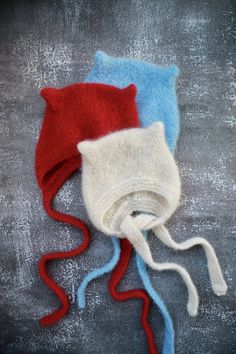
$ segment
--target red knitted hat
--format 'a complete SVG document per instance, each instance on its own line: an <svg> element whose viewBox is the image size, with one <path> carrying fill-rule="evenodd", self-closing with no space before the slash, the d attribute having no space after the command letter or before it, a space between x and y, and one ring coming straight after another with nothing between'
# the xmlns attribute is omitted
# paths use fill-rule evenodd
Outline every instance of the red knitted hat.
<svg viewBox="0 0 236 354"><path fill-rule="evenodd" d="M36 148L36 158L35 167L37 180L42 193L44 208L49 215L58 220L72 225L81 229L84 235L84 241L81 246L73 250L65 252L57 252L45 255L41 259L39 263L39 272L42 279L58 297L61 303L61 307L51 314L44 317L40 323L45 326L52 324L66 314L69 309L69 302L67 294L49 276L46 271L46 263L51 260L72 257L78 255L87 248L90 240L89 232L86 225L79 219L71 215L61 213L53 209L52 203L56 193L65 182L75 171L81 167L81 157L76 147L79 142L89 139L95 139L114 131L134 127L140 126L135 102L136 90L135 85L131 85L124 89L120 89L113 86L101 84L81 83L68 86L61 89L49 88L45 88L40 92L47 104L43 123L39 139Z"/></svg>
<svg viewBox="0 0 236 354"><path fill-rule="evenodd" d="M81 167L81 157L78 153L76 145L80 142L87 139L95 139L110 132L122 129L139 126L139 122L135 103L136 89L135 85L131 85L124 89L120 89L109 85L80 83L71 85L61 89L49 88L45 88L40 92L47 104L46 111L39 140L36 149L36 173L39 186L42 190L44 202L47 204L57 191L73 172Z"/></svg>

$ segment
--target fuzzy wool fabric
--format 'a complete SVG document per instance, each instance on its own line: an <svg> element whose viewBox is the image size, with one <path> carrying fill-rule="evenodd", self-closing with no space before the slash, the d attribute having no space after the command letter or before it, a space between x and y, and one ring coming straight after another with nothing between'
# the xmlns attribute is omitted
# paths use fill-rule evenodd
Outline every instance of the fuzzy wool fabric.
<svg viewBox="0 0 236 354"><path fill-rule="evenodd" d="M146 334L148 349L150 354L158 354L155 344L153 332L148 321L148 317L149 311L151 304L150 299L144 290L139 290L135 289L126 291L118 291L117 288L120 282L128 267L130 258L132 254L133 248L129 241L126 239L121 239L121 255L117 266L112 273L111 277L109 281L109 290L111 294L114 299L120 301L124 301L137 298L143 300L143 306L141 318L141 324Z"/></svg>
<svg viewBox="0 0 236 354"><path fill-rule="evenodd" d="M140 254L136 253L136 263L138 268L138 272L146 290L151 298L156 303L158 308L164 319L165 326L165 330L163 348L163 354L173 354L175 353L174 344L175 336L175 332L173 326L173 322L168 310L165 304L156 291L153 287L148 274L147 268L144 261L143 260L139 255ZM145 235L145 238L147 238L147 235Z"/></svg>
<svg viewBox="0 0 236 354"><path fill-rule="evenodd" d="M177 66L173 65L167 67L163 67L153 64L137 60L125 58L112 57L101 51L96 51L94 66L84 82L97 82L109 84L122 88L132 83L136 85L137 89L137 95L136 99L138 111L142 127L147 127L156 121L163 121L165 128L166 140L171 151L174 151L179 133L179 116L175 85L179 70Z"/></svg>
<svg viewBox="0 0 236 354"><path fill-rule="evenodd" d="M99 69L99 81L105 71L103 70L111 69L110 65L107 65L107 59L109 58L109 63L113 62L116 67L115 72L110 76L106 74L103 78L108 79L115 80L115 84L119 87L122 87L123 81L132 76L130 83L133 79L136 69L137 61L122 58L112 58L103 53L99 51L96 54L94 67L89 76L93 82L94 73L97 77ZM152 285L147 271L142 259L137 255L136 260L138 271L143 282L145 288L156 304L163 316L165 323L165 333L163 351L164 354L174 354L174 333L172 320L162 300L155 291ZM111 271L115 268L116 272L118 265L120 268L120 262L117 266L118 259L116 259L117 248L118 246L113 243L113 257L102 267L95 269L84 278L77 292L78 306L83 308L85 305L85 291L90 281ZM170 147L175 146L177 141L179 125L179 117L177 113L173 118L171 129L172 133L169 141ZM168 92L168 95L161 95L162 99L166 99L169 94L170 97L170 91L175 90L175 85L170 85L168 80L162 84L166 87L162 92ZM159 67L160 76L156 71L156 78L159 82L163 81L163 72L167 75L168 69ZM124 71L119 71L119 67L118 63L122 62L124 65L129 62L130 69L128 73ZM139 61L139 66L143 64L143 68L147 78L150 71L150 64ZM149 123L145 114L140 121L142 125L146 126ZM102 63L103 67L99 66L99 62ZM175 66L176 74L179 72ZM148 84L152 84L152 79ZM140 82L143 86L144 81ZM172 95L176 99L176 95ZM171 104L175 104L173 100ZM137 80L140 80L139 75ZM174 128L177 131L174 133ZM145 106L145 99L143 103ZM175 119L177 121L173 124Z"/></svg>
<svg viewBox="0 0 236 354"><path fill-rule="evenodd" d="M85 291L89 283L93 280L103 275L112 271L118 263L120 255L120 248L119 241L116 237L112 237L113 250L113 254L111 260L103 266L99 268L95 269L89 273L87 275L82 281L77 291L77 302L78 306L80 309L84 309L86 305L86 302Z"/></svg>
<svg viewBox="0 0 236 354"><path fill-rule="evenodd" d="M65 252L56 252L45 255L40 259L39 266L39 273L42 279L60 300L61 306L55 311L41 319L40 324L46 326L53 324L66 314L69 309L69 301L68 296L64 290L47 274L46 267L48 262L55 259L70 258L78 255L88 247L90 239L89 232L86 225L79 219L71 215L60 213L52 207L53 200L57 192L69 177L77 170L81 167L81 157L76 148L76 144L80 141L97 138L111 132L132 127L137 127L140 125L135 102L136 90L135 84L123 89L120 89L110 85L85 83L80 83L68 86L61 89L48 88L42 89L41 94L47 104L44 118L38 142L36 148L36 156L35 167L37 180L42 193L44 207L48 215L59 221L67 223L80 229L83 233L84 237L84 241L78 248Z"/></svg>
<svg viewBox="0 0 236 354"><path fill-rule="evenodd" d="M146 335L148 348L150 354L157 354L157 350L155 344L153 332L148 321L148 317L150 306L150 299L146 292L141 289L138 289L126 291L117 291L117 287L123 276L129 264L130 258L132 254L132 247L130 243L126 240L121 240L123 241L121 250L120 247L119 241L116 237L112 237L113 248L114 250L113 255L110 261L103 267L94 270L87 275L83 280L78 290L77 295L78 308L84 309L86 305L85 296L85 292L86 288L90 281L99 277L115 269L109 281L109 289L111 294L114 299L120 301L124 301L134 299L143 299L143 304L141 322ZM168 334L168 339L167 344L164 348L170 350L165 352L164 353L172 354L172 333ZM163 309L167 311L167 318L168 316L168 312L163 303ZM155 295L151 297L155 299ZM174 326L170 326L167 328L171 328ZM141 273L145 273L145 269L144 271ZM116 264L118 266L115 268Z"/></svg>
<svg viewBox="0 0 236 354"><path fill-rule="evenodd" d="M184 250L197 245L202 245L207 257L209 274L214 292L218 295L226 294L227 288L216 256L212 247L205 239L198 237L193 238L179 244L173 241L164 225L178 207L180 196L180 180L177 166L165 140L164 127L160 121L148 128L130 129L114 133L94 141L86 141L78 144L78 148L83 157L82 189L85 206L92 222L98 229L108 235L114 235L120 238L127 237L144 261L152 268L160 271L167 270L175 270L181 275L188 289L188 312L193 316L197 314L199 300L197 291L187 271L182 267L173 263L158 263L153 260L149 247L141 231L153 230L156 236L167 245L175 249Z"/></svg>

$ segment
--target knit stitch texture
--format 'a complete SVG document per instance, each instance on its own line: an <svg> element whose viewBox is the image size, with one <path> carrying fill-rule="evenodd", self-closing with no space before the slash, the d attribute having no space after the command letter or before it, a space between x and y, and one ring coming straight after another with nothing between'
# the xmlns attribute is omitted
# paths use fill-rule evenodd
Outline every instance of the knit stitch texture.
<svg viewBox="0 0 236 354"><path fill-rule="evenodd" d="M148 321L148 317L149 311L151 304L150 299L147 294L144 290L130 290L121 292L117 290L117 288L120 282L128 267L131 256L133 249L132 245L130 243L127 239L121 239L121 255L117 266L112 273L109 283L109 290L111 294L114 299L120 301L124 301L136 298L143 299L143 305L141 319L141 323L143 327L146 334L148 348L150 354L158 354L155 344L153 332L150 325Z"/></svg>
<svg viewBox="0 0 236 354"><path fill-rule="evenodd" d="M78 248L64 252L57 252L51 253L42 257L39 263L39 273L42 279L55 294L59 299L61 304L59 309L45 317L40 321L41 325L46 326L53 324L68 312L69 308L69 303L68 296L62 288L47 274L46 267L48 262L55 259L70 258L78 255L88 247L90 239L89 231L86 226L81 220L70 215L64 214L57 211L52 206L54 198L58 190L71 175L73 173L81 167L81 157L76 148L77 143L86 139L90 139L97 138L111 132L127 128L140 126L135 102L136 90L135 85L131 85L127 88L121 89L108 85L100 84L81 83L68 86L61 89L45 88L40 92L47 104L44 118L39 140L36 147L36 158L35 167L37 180L42 193L44 207L47 213L56 220L67 223L78 228L83 232L84 240L82 244Z"/></svg>
<svg viewBox="0 0 236 354"><path fill-rule="evenodd" d="M156 263L153 259L148 245L141 231L152 229L159 238L170 247L183 250L199 244L203 246L207 256L209 272L213 289L218 296L226 293L227 287L224 281L219 264L213 249L206 240L199 238L193 238L180 244L173 241L164 225L177 208L180 196L180 182L178 169L165 141L163 124L159 122L146 129L131 129L115 133L92 142L88 141L78 144L78 148L83 156L82 190L85 203L89 216L96 227L108 235L115 235L120 238L127 237L133 245L136 250L148 265L154 269L161 271L166 270L175 270L181 275L187 287L189 296L188 305L188 310L191 315L196 315L198 307L198 296L197 291L187 271L180 266L173 263ZM138 211L138 215L132 214Z"/></svg>
<svg viewBox="0 0 236 354"><path fill-rule="evenodd" d="M131 59L112 58L107 56L105 53L98 51L96 54L94 68L86 80L96 81L97 79L102 82L105 80L113 80L118 87L122 87L123 81L132 76L130 83L132 82L137 69L137 64L138 62ZM162 300L155 291L151 283L149 276L142 258L137 254L136 260L138 271L143 282L145 288L156 304L162 313L166 324L163 353L166 354L174 354L174 333L172 321L167 309ZM117 249L118 245L113 242L114 252L113 257L102 267L95 269L84 278L77 292L78 302L78 306L85 306L85 290L90 281L109 272L116 267L120 267L120 262L117 266L118 259L116 259ZM159 69L159 75L157 72L155 77L158 82L162 82L162 92L169 92L175 90L175 81L171 86L169 80L163 81L163 71L167 72L169 68L156 67ZM178 123L179 119L178 112L173 117L176 121L170 128L172 131L171 137L169 140L170 147L175 147L178 135L179 125ZM107 59L117 67L111 75L107 75L107 72L103 75L105 71L111 71L111 66L107 64ZM148 69L152 64L145 63L139 61L139 65L143 65L143 68L146 72L146 76L148 76ZM145 126L148 124L146 115L141 117L141 124ZM177 106L176 101L176 94L171 94L174 99L172 104ZM130 67L127 73L123 68L127 63ZM161 99L166 99L166 96L161 95ZM142 100L145 107L145 96ZM150 80L149 84L153 85L153 80ZM177 76L178 71L178 67L175 67ZM142 86L145 81L141 81ZM175 134L172 130L176 129ZM124 65L119 65L119 63L123 63ZM138 75L139 84L140 83L140 79ZM102 62L102 66L98 64ZM163 85L166 88L163 90ZM144 97L146 93L144 90Z"/></svg>
<svg viewBox="0 0 236 354"><path fill-rule="evenodd" d="M93 68L86 78L85 82L97 82L109 84L120 87L125 87L133 82L137 88L137 95L136 99L138 111L142 127L146 127L157 121L162 121L165 126L166 140L171 151L174 151L179 133L179 116L175 86L176 78L178 75L178 67L174 65L167 67L163 67L153 64L137 60L125 58L116 58L108 55L101 51L97 51L95 57L95 63Z"/></svg>
<svg viewBox="0 0 236 354"><path fill-rule="evenodd" d="M120 249L119 241L116 237L112 237L113 248L114 250L113 256L109 262L103 267L96 269L88 274L83 280L78 290L77 295L77 299L79 308L85 308L86 304L85 297L85 290L90 281L97 278L102 275L111 271L114 269L109 281L109 289L112 296L115 300L122 301L134 299L143 299L143 306L142 310L141 323L146 334L147 342L150 354L157 354L157 350L155 345L153 332L150 325L148 321L148 317L150 306L150 300L146 292L141 289L138 289L126 291L118 291L117 288L118 284L122 279L129 264L130 259L132 254L132 245L126 240L122 240L122 248ZM165 338L164 350L169 349L163 353L170 354L173 352L172 348L173 346L172 333L168 333L166 340ZM166 317L168 317L168 312L163 304L164 313L167 313ZM145 269L144 271L141 273L145 273ZM170 326L167 328L173 328Z"/></svg>
<svg viewBox="0 0 236 354"><path fill-rule="evenodd" d="M112 237L113 251L113 255L109 262L103 266L99 268L95 269L89 273L88 274L83 280L80 285L77 291L77 299L78 307L82 309L84 309L86 305L85 291L89 283L93 280L103 275L112 271L117 264L119 260L120 254L120 250L119 241L116 237Z"/></svg>
<svg viewBox="0 0 236 354"><path fill-rule="evenodd" d="M174 343L175 331L174 331L172 319L167 308L165 304L161 298L153 287L148 274L147 268L144 261L143 260L139 255L140 254L136 253L136 261L140 277L144 285L144 287L154 302L155 303L156 303L159 310L163 317L165 325L165 329L163 349L163 354L174 354L175 350L174 347ZM144 237L147 238L147 235Z"/></svg>

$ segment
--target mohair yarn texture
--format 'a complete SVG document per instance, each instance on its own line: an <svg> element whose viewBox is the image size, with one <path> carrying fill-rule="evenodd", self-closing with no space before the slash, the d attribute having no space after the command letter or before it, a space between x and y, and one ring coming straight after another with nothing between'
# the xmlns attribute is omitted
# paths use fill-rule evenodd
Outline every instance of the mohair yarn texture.
<svg viewBox="0 0 236 354"><path fill-rule="evenodd" d="M50 260L66 258L72 257L78 255L88 247L90 239L89 232L86 225L79 219L71 215L61 213L53 208L53 200L58 190L72 174L81 167L81 157L76 148L77 143L86 139L92 139L100 137L108 133L132 127L137 127L140 125L135 102L136 90L135 85L131 85L127 88L121 89L109 85L85 83L80 83L68 86L61 89L48 88L42 89L41 94L47 104L44 118L38 142L36 148L36 156L35 167L37 180L42 193L44 207L47 213L56 220L67 223L79 228L83 232L84 240L82 244L77 248L66 252L56 252L45 255L40 259L39 266L39 272L42 279L55 294L59 298L61 305L57 310L41 319L40 323L44 326L50 325L54 323L67 313L69 309L69 301L68 296L62 288L47 274L46 265Z"/></svg>
<svg viewBox="0 0 236 354"><path fill-rule="evenodd" d="M159 310L163 317L165 326L164 338L163 349L162 353L165 354L173 354L175 353L174 342L175 336L175 332L173 326L173 322L168 310L165 304L162 299L157 293L153 287L151 282L150 279L147 268L143 260L136 251L136 263L138 268L138 272L142 281L144 285L145 290L147 291L149 295L157 306ZM145 237L146 239L146 234Z"/></svg>
<svg viewBox="0 0 236 354"><path fill-rule="evenodd" d="M154 337L152 330L148 321L148 315L151 304L150 298L146 296L146 292L142 290L142 291L135 289L121 292L117 290L117 288L120 282L128 267L132 252L133 252L133 247L127 239L121 239L121 247L120 258L117 266L112 273L109 283L109 290L111 294L114 299L120 301L124 301L135 298L142 299L143 301L143 309L141 317L141 323L146 333L148 349L150 354L158 354L155 344Z"/></svg>
<svg viewBox="0 0 236 354"><path fill-rule="evenodd" d="M156 82L160 83L160 87L156 94L158 96L159 102L157 109L161 110L162 114L166 114L166 110L171 116L171 124L168 128L171 132L168 139L169 147L173 150L176 145L179 129L179 116L177 106L175 84L175 80L171 80L174 68L177 75L179 69L175 66L171 66L166 68L131 59L119 58L112 58L101 51L97 51L95 59L95 64L86 81L92 80L96 82L110 80L118 87L122 87L124 81L130 79L130 84L135 79L139 86L138 88L140 99L137 101L139 110L141 114L141 126L146 126L155 120L152 115L151 106L147 105L150 99L146 94L148 88L150 92L150 85L155 91ZM163 349L163 354L174 354L174 331L171 317L164 303L152 286L147 269L142 259L137 255L136 260L138 271L144 285L145 289L152 298L163 316L165 324L165 331ZM115 242L115 238L113 238L114 255L106 264L99 268L95 269L84 278L78 289L77 294L78 307L85 308L85 294L86 288L91 280L95 279L113 270L117 272L119 267L121 270L121 264L116 258L117 250L119 243ZM163 107L163 102L166 102L174 108L171 113L169 106ZM143 80L140 80L140 65L142 69ZM163 81L163 77L168 77L169 74L169 79ZM168 124L168 115L165 120L165 124ZM142 115L143 107L147 113ZM145 84L145 80L149 80L149 85ZM156 104L153 98L153 103L155 108ZM153 80L149 78L153 76Z"/></svg>
<svg viewBox="0 0 236 354"><path fill-rule="evenodd" d="M138 111L142 127L147 127L157 121L163 121L165 128L166 140L171 151L174 151L179 133L179 116L175 85L179 71L177 66L171 65L167 67L163 67L153 64L133 59L114 57L108 55L101 51L96 51L94 66L84 82L97 82L109 84L122 88L132 83L136 85L137 89L137 95L136 99Z"/></svg>
<svg viewBox="0 0 236 354"><path fill-rule="evenodd" d="M173 240L164 225L175 211L179 203L180 195L180 179L177 166L165 140L164 127L160 121L147 128L129 129L108 135L95 141L85 141L77 145L83 157L82 188L83 196L86 208L91 220L96 227L107 235L114 235L120 238L126 237L147 264L154 269L161 271L166 270L175 270L181 275L188 289L188 312L193 316L197 314L199 300L197 292L188 272L182 267L173 263L158 263L153 260L150 250L142 231L152 230L159 239L167 245L175 249L184 250L197 245L203 246L207 257L209 274L214 292L218 295L225 295L227 288L216 255L211 245L203 238L195 237L178 244Z"/></svg>

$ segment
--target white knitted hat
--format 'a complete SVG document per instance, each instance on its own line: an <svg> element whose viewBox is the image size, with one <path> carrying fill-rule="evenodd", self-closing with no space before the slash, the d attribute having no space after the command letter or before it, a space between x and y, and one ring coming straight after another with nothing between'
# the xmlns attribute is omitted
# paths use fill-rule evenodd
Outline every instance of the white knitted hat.
<svg viewBox="0 0 236 354"><path fill-rule="evenodd" d="M157 122L147 128L137 128L120 131L106 136L94 141L85 141L78 144L78 149L83 158L82 183L83 196L88 215L95 226L107 235L115 235L120 238L127 237L136 250L150 267L157 270L175 270L179 272L187 285L189 294L188 308L190 315L196 315L198 306L198 297L196 289L187 271L175 263L158 263L153 260L149 247L141 231L152 229L157 236L167 245L176 249L186 249L200 243L205 249L208 260L208 266L213 288L216 294L221 295L225 293L227 288L223 278L219 264L213 249L207 241L199 237L191 239L180 244L173 241L164 224L174 212L179 204L180 194L180 179L177 165L165 141L163 123Z"/></svg>
<svg viewBox="0 0 236 354"><path fill-rule="evenodd" d="M115 235L119 237L125 237L120 229L120 224L126 215L138 211L147 213L151 213L157 216L156 224L163 224L173 213L178 206L180 194L180 181L178 169L165 141L163 123L157 122L147 129L134 129L124 130L104 137L95 141L86 141L78 144L78 148L83 157L83 195L87 210L91 220L97 228L107 234Z"/></svg>

